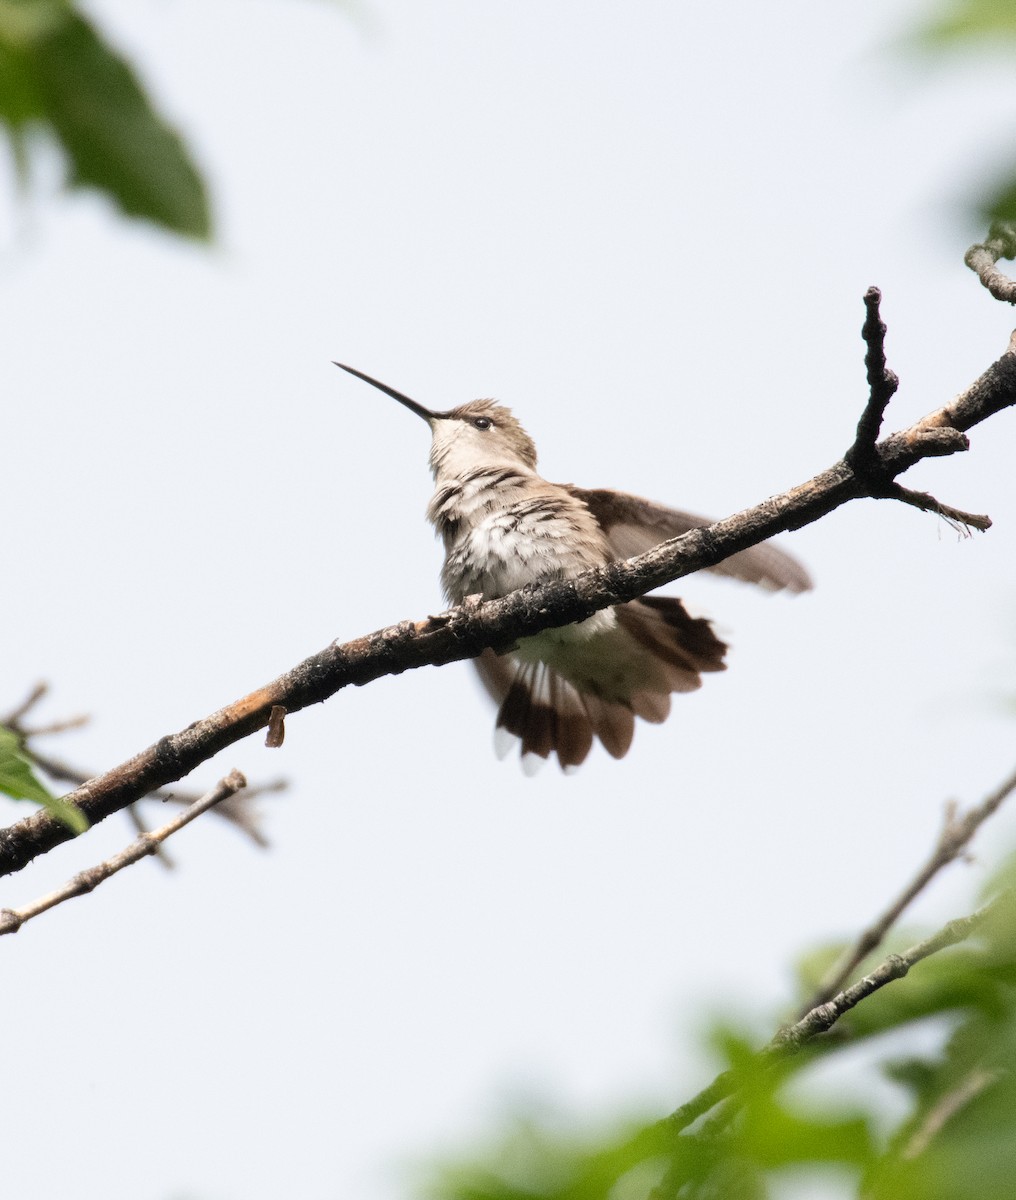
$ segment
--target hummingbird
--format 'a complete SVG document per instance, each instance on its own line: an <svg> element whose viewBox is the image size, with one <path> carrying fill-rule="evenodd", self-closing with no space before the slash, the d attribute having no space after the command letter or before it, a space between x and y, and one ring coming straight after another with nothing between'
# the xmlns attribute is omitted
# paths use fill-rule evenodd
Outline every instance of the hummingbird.
<svg viewBox="0 0 1016 1200"><path fill-rule="evenodd" d="M454 606L470 598L497 599L526 585L570 579L591 568L632 557L711 521L625 493L549 482L538 475L536 445L507 406L482 398L445 411L432 411L397 390L347 365L334 364L386 394L426 421L431 431L430 465L436 486L426 512L445 548L441 580L447 600ZM554 754L566 773L584 762L596 737L613 758L624 758L633 740L635 717L659 724L669 715L671 694L698 689L703 673L725 670L726 644L716 636L709 620L690 616L679 598L650 595L604 609L578 622L523 638L509 651L499 655L488 648L472 661L497 706L496 747L501 755L519 740L524 768L530 769ZM737 553L709 569L775 591L803 592L812 586L807 572L794 558L766 542Z"/></svg>

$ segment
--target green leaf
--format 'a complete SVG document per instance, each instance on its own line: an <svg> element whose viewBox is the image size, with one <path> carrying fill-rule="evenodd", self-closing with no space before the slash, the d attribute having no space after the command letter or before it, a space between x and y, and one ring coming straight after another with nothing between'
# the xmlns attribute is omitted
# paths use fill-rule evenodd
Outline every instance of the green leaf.
<svg viewBox="0 0 1016 1200"><path fill-rule="evenodd" d="M111 197L124 213L151 221L177 233L204 239L210 236L210 217L203 181L178 134L156 113L133 69L69 3L51 0L0 0L0 121L7 125L17 150L17 137L26 126L49 126L69 158L71 185L96 188Z"/></svg>
<svg viewBox="0 0 1016 1200"><path fill-rule="evenodd" d="M14 732L4 727L0 727L0 791L16 800L29 800L41 804L46 804L55 799L33 773L30 761L22 751L20 741Z"/></svg>
<svg viewBox="0 0 1016 1200"><path fill-rule="evenodd" d="M43 806L55 817L63 822L76 833L81 833L89 828L88 820L77 806L52 795L35 776L30 759L24 754L19 737L12 731L0 725L0 792L16 800L28 800Z"/></svg>
<svg viewBox="0 0 1016 1200"><path fill-rule="evenodd" d="M210 233L210 221L202 181L177 134L154 111L130 66L101 40L90 24L75 13L37 46L38 85L49 118L73 164L73 184L92 185L109 193L127 214L147 218L174 231L205 239Z"/></svg>

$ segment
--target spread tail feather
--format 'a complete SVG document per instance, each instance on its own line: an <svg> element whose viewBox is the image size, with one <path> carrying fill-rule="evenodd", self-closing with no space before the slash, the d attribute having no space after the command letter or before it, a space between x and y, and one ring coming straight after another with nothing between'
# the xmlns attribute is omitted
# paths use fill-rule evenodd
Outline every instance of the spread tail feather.
<svg viewBox="0 0 1016 1200"><path fill-rule="evenodd" d="M694 690L701 684L700 673L723 670L726 645L716 636L707 620L690 617L677 598L647 597L616 607L617 627L596 636L581 659L581 669L569 670L569 655L556 652L552 664L533 657L523 658L512 652L499 657L488 649L475 660L481 679L499 708L496 729L520 740L523 759L545 759L554 753L563 769L576 768L586 759L595 737L614 758L623 758L632 744L635 716L652 723L662 723L670 712L670 693ZM602 673L590 669L590 663L602 664Z"/></svg>

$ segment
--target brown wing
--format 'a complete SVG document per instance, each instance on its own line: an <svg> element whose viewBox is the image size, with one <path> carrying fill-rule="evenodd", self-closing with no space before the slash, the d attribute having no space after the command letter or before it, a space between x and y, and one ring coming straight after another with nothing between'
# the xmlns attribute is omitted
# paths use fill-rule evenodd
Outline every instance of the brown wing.
<svg viewBox="0 0 1016 1200"><path fill-rule="evenodd" d="M661 543L712 523L707 518L666 508L636 496L605 489L584 489L565 484L571 494L586 504L603 529L614 552L623 560L648 551ZM772 590L807 591L813 586L808 573L796 559L769 543L764 543L734 554L709 570Z"/></svg>

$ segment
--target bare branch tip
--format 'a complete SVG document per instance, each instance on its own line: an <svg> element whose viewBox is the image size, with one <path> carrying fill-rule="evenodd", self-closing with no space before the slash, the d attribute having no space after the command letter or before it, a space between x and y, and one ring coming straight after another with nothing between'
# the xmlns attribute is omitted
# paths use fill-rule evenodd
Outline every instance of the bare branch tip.
<svg viewBox="0 0 1016 1200"><path fill-rule="evenodd" d="M945 504L939 501L931 494L910 489L895 482L881 494L885 497L894 499L925 512L933 513L943 519L950 527L963 536L969 536L972 530L984 532L991 528L992 522L988 515L970 513Z"/></svg>
<svg viewBox="0 0 1016 1200"><path fill-rule="evenodd" d="M899 387L899 380L895 373L887 368L884 345L887 328L880 315L881 290L872 285L865 294L866 317L861 331L866 346L865 365L869 396L857 426L855 439L845 456L845 461L857 475L868 480L874 490L886 483L884 473L876 448L876 444L888 404Z"/></svg>
<svg viewBox="0 0 1016 1200"><path fill-rule="evenodd" d="M240 770L233 768L222 781L222 786L228 789L228 794L232 794L242 789L247 787L247 779Z"/></svg>
<svg viewBox="0 0 1016 1200"><path fill-rule="evenodd" d="M13 933L18 932L24 922L24 918L15 910L8 908L2 908L0 911L0 934Z"/></svg>
<svg viewBox="0 0 1016 1200"><path fill-rule="evenodd" d="M964 262L978 277L983 286L998 300L1016 305L1016 281L997 268L999 258L1010 259L1016 258L1016 227L1008 223L996 222L991 225L986 242L969 247L964 257Z"/></svg>

